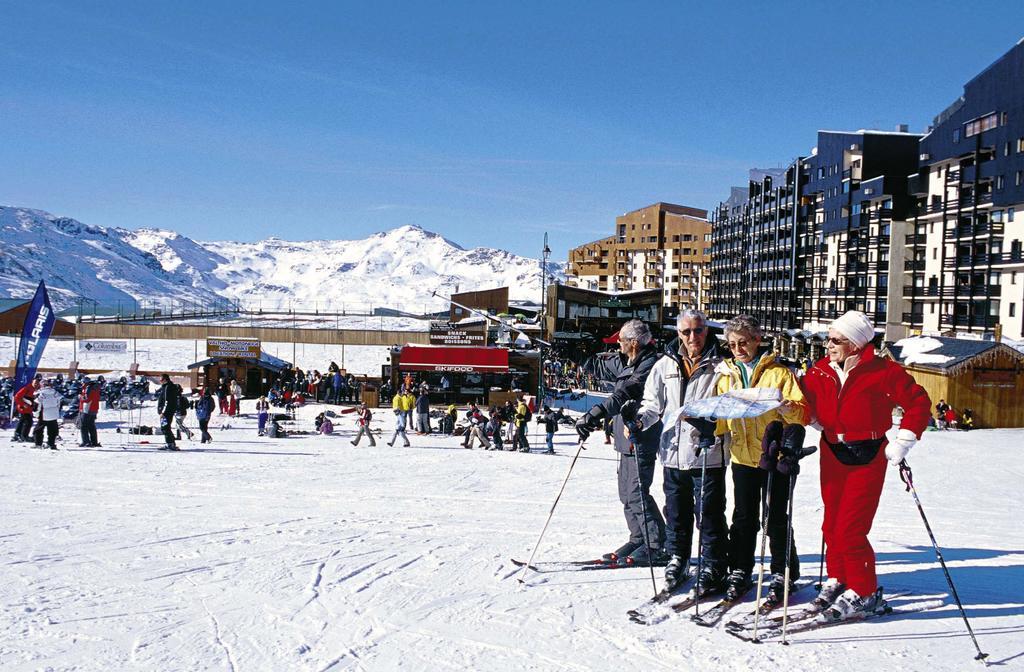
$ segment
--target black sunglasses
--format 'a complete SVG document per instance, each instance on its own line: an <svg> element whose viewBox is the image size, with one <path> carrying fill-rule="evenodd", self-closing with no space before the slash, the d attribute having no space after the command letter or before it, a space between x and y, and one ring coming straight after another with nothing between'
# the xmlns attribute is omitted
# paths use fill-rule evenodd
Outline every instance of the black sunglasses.
<svg viewBox="0 0 1024 672"><path fill-rule="evenodd" d="M682 330L678 330L678 333L685 337L689 337L691 334L698 335L702 334L705 330L705 327L697 327L695 328Z"/></svg>

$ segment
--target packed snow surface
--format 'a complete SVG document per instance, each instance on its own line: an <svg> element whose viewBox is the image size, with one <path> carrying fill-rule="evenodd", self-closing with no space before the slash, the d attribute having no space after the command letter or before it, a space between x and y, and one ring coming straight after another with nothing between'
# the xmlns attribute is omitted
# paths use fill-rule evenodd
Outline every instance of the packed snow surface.
<svg viewBox="0 0 1024 672"><path fill-rule="evenodd" d="M349 445L355 430L349 414L336 422L341 435L257 438L252 416L231 420L227 430L215 415L212 445L183 441L181 453L157 452L160 437L137 437L113 431L127 416L104 410L99 417L101 448L77 448L73 426L64 427L61 451L37 450L3 440L4 467L0 474L0 561L5 566L0 588L0 670L617 670L980 670L913 501L891 468L872 537L884 587L913 593L896 604L940 600L942 607L791 636L791 646L745 644L720 628L699 629L682 613L650 627L631 623L624 614L652 593L648 569L530 574L522 587L510 558L527 558L576 451L568 431L556 435L556 456L462 449L455 438L411 436L412 448ZM981 430L972 432L929 432L910 454L916 486L982 647L1002 669L1021 669L1024 658L1024 553L1020 541L1022 430ZM536 560L594 559L627 538L615 484L616 454L595 434L576 464ZM795 534L805 577L817 577L821 514L816 458L809 458L797 486ZM389 436L394 416L382 408L373 422ZM300 410L298 426L309 429L316 405ZM151 405L142 411L144 424L156 424Z"/></svg>

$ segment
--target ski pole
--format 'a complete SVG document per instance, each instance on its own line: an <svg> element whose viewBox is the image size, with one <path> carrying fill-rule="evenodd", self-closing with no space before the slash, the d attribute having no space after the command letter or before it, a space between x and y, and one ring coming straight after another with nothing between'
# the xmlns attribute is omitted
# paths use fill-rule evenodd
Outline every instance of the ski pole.
<svg viewBox="0 0 1024 672"><path fill-rule="evenodd" d="M534 558L548 527L558 503L580 454L584 447L586 437L581 437L578 446L578 448L556 497L551 507L549 514L527 563L523 568L522 575L518 578L519 584L525 584L524 576L527 570L533 563Z"/></svg>
<svg viewBox="0 0 1024 672"><path fill-rule="evenodd" d="M654 572L654 568L651 555L652 551L648 530L649 520L646 504L646 496L644 492L639 455L640 445L638 441L638 436L639 432L635 421L631 421L625 424L629 430L630 438L637 476L638 486L641 504L643 523L643 535L648 555L648 561L654 594L657 597L658 591Z"/></svg>
<svg viewBox="0 0 1024 672"><path fill-rule="evenodd" d="M906 490L911 493L919 511L931 541L933 548L940 563L947 582L963 619L968 632L977 651L976 660L980 660L987 666L988 653L983 653L972 629L936 540L922 506L913 483L912 472L910 467L904 458L899 465L901 479L906 486Z"/></svg>
<svg viewBox="0 0 1024 672"><path fill-rule="evenodd" d="M704 550L703 546L704 528L704 521L705 489L707 469L707 454L710 449L699 438L698 443L698 450L703 452L702 458L701 477L701 482L697 520L698 532L698 559L697 576L695 584L695 595L699 597L702 589L701 582L703 571ZM694 604L695 611L692 617L695 620L699 618L700 603L698 599Z"/></svg>
<svg viewBox="0 0 1024 672"><path fill-rule="evenodd" d="M787 533L786 562L784 576L783 618L782 627L782 645L788 645L787 637L788 621L788 607L790 588L790 580L791 562L793 546L793 501L795 485L798 473L798 471L790 474L789 479L789 489L787 507Z"/></svg>
<svg viewBox="0 0 1024 672"><path fill-rule="evenodd" d="M819 579L815 587L819 593L823 585L825 556L825 538L823 530L822 532L819 562Z"/></svg>
<svg viewBox="0 0 1024 672"><path fill-rule="evenodd" d="M761 642L757 635L759 623L761 594L763 586L764 567L766 551L767 528L771 502L771 493L775 471L773 468L768 474L764 497L762 499L762 507L760 557L760 565L757 586L753 633L752 641L756 643Z"/></svg>

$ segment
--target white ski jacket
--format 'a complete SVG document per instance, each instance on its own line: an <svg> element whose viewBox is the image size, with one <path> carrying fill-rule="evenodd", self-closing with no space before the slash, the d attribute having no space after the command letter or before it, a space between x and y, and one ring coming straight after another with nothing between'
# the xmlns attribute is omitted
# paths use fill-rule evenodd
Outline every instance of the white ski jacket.
<svg viewBox="0 0 1024 672"><path fill-rule="evenodd" d="M677 340L669 344L664 356L657 361L646 381L643 398L638 414L642 427L650 427L662 419L667 419L686 402L715 396L719 374L714 369L724 359L716 346L707 347L687 380L678 349L680 344ZM697 428L684 420L672 426L663 426L659 448L659 457L664 467L683 470L702 467L702 458L698 457L697 451L701 434ZM710 450L707 456L708 468L725 466L729 460L728 448L722 447Z"/></svg>
<svg viewBox="0 0 1024 672"><path fill-rule="evenodd" d="M51 387L45 387L41 389L36 398L39 406L39 416L42 421L52 421L60 419L60 410L62 399L60 395Z"/></svg>

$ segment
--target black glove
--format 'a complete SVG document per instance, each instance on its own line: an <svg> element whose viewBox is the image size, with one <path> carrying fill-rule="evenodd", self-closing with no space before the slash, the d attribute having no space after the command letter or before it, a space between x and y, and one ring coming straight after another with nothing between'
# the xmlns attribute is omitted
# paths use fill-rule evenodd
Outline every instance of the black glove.
<svg viewBox="0 0 1024 672"><path fill-rule="evenodd" d="M805 447L803 443L805 436L805 428L798 424L789 424L784 427L780 451L781 456L777 464L777 471L781 474L787 476L797 476L800 470L799 462L802 458L814 453L816 449L814 445Z"/></svg>
<svg viewBox="0 0 1024 672"><path fill-rule="evenodd" d="M784 426L782 422L777 420L772 422L766 427L765 432L762 438L762 454L759 461L758 467L763 470L767 471L771 471L775 470L778 462L783 436L783 430Z"/></svg>
<svg viewBox="0 0 1024 672"><path fill-rule="evenodd" d="M575 424L575 428L581 439L581 441L585 441L592 431L600 427L600 420L606 416L606 410L601 405L595 405L589 412L579 418Z"/></svg>
<svg viewBox="0 0 1024 672"><path fill-rule="evenodd" d="M623 403L619 412L624 422L629 423L633 423L637 419L637 415L639 408L639 404L636 400L630 399Z"/></svg>

